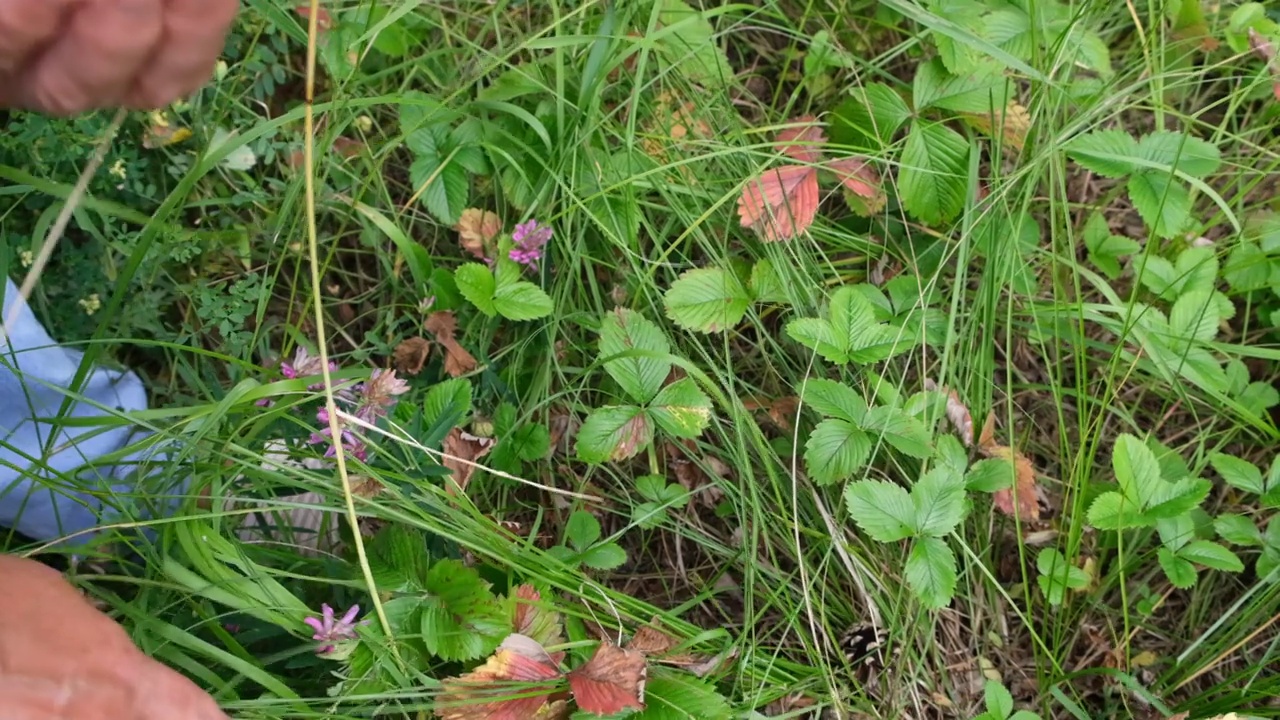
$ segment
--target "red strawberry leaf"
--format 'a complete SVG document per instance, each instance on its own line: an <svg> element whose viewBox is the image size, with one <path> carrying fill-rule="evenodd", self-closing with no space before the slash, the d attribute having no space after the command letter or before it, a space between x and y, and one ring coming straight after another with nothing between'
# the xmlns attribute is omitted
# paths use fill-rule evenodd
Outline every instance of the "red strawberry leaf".
<svg viewBox="0 0 1280 720"><path fill-rule="evenodd" d="M804 232L814 221L819 203L819 188L816 168L802 165L789 165L769 170L747 184L739 201L738 208L741 226L752 228L767 241L789 240Z"/></svg>
<svg viewBox="0 0 1280 720"><path fill-rule="evenodd" d="M644 654L620 648L607 642L601 642L591 660L568 674L570 689L580 710L597 715L610 715L630 708L644 709L644 688L647 676L647 667Z"/></svg>
<svg viewBox="0 0 1280 720"><path fill-rule="evenodd" d="M802 116L792 121L793 124L782 130L777 135L776 144L779 150L798 162L805 163L815 163L820 162L824 146L827 140L820 123L812 116Z"/></svg>

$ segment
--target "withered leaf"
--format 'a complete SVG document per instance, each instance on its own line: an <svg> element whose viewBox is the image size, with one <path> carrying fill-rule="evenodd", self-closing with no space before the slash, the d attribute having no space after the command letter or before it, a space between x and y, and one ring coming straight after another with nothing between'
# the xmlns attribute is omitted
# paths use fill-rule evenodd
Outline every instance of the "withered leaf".
<svg viewBox="0 0 1280 720"><path fill-rule="evenodd" d="M421 371L429 355L431 345L429 341L424 338L416 336L403 340L394 350L393 359L396 369L400 374L408 376L415 376Z"/></svg>
<svg viewBox="0 0 1280 720"><path fill-rule="evenodd" d="M926 390L938 392L945 394L946 398L945 414L960 440L967 447L973 447L973 424L971 414L954 390L946 387L939 386L931 379L926 379L923 384Z"/></svg>
<svg viewBox="0 0 1280 720"><path fill-rule="evenodd" d="M435 702L434 711L442 720L526 720L530 718L555 718L563 715L547 714L552 696L559 686L562 674L545 650L537 642L514 633L502 642L498 650L482 665L466 675L441 681L444 690Z"/></svg>
<svg viewBox="0 0 1280 720"><path fill-rule="evenodd" d="M780 151L800 163L816 163L821 160L823 149L827 139L820 123L812 116L801 116L791 121L789 125L778 133L775 144Z"/></svg>
<svg viewBox="0 0 1280 720"><path fill-rule="evenodd" d="M145 149L154 149L174 145L190 139L193 135L192 131L188 128L172 125L166 113L156 110L149 115L150 123L143 133L142 144Z"/></svg>
<svg viewBox="0 0 1280 720"><path fill-rule="evenodd" d="M497 214L490 211L473 208L464 209L454 229L459 233L460 245L479 260L490 260L494 258L495 250L495 239L502 230L501 220Z"/></svg>
<svg viewBox="0 0 1280 720"><path fill-rule="evenodd" d="M428 316L424 324L426 330L434 334L437 342L443 347L445 352L444 365L445 372L455 378L465 375L475 370L478 364L475 358L455 340L456 326L456 318L451 311L439 311Z"/></svg>
<svg viewBox="0 0 1280 720"><path fill-rule="evenodd" d="M1034 467L1028 458L1011 448L996 444L991 444L981 448L982 452L990 457L1006 460L1013 463L1015 474L1015 486L996 491L992 497L996 508L1007 515L1016 516L1023 520L1038 520L1040 515L1037 495L1036 474Z"/></svg>
<svg viewBox="0 0 1280 720"><path fill-rule="evenodd" d="M606 642L601 642L592 658L586 663L568 674L570 689L579 709L597 715L613 714L629 708L644 709L644 688L647 676L647 667L644 655L638 652L623 649Z"/></svg>
<svg viewBox="0 0 1280 720"><path fill-rule="evenodd" d="M451 495L460 491L464 494L476 468L475 463L492 449L495 441L490 438L481 438L464 432L459 428L455 427L450 430L443 443L442 465L452 471L452 481L446 489Z"/></svg>
<svg viewBox="0 0 1280 720"><path fill-rule="evenodd" d="M998 133L1002 139L1005 147L1015 150L1022 150L1031 127L1031 118L1026 108L1017 102L1011 102L1003 111L989 114L966 114L962 116L966 123L980 132L993 137Z"/></svg>
<svg viewBox="0 0 1280 720"><path fill-rule="evenodd" d="M788 165L766 171L759 177L747 183L739 200L738 209L741 226L753 229L767 242L789 240L803 233L814 221L819 204L819 187L816 167L800 165Z"/></svg>

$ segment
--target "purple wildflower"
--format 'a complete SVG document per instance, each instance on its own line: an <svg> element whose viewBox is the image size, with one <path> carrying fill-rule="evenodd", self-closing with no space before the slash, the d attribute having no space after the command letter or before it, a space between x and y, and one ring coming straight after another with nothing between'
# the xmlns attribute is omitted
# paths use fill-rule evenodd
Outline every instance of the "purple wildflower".
<svg viewBox="0 0 1280 720"><path fill-rule="evenodd" d="M321 375L323 367L320 357L311 355L304 347L299 346L296 351L292 362L281 362L280 371L285 378L292 379ZM328 364L330 372L335 372L339 370L339 364L331 360ZM323 382L308 386L309 390L314 391L324 388Z"/></svg>
<svg viewBox="0 0 1280 720"><path fill-rule="evenodd" d="M304 622L314 630L313 640L323 643L315 651L320 655L328 655L334 653L337 644L343 642L357 639L355 618L359 613L359 605L353 605L340 620L336 618L333 608L327 604L322 604L322 619L311 617L305 618Z"/></svg>
<svg viewBox="0 0 1280 720"><path fill-rule="evenodd" d="M532 219L516 227L512 234L512 240L515 246L508 255L512 261L531 267L535 267L542 257L544 248L553 236L553 229L549 226L540 226L537 220Z"/></svg>

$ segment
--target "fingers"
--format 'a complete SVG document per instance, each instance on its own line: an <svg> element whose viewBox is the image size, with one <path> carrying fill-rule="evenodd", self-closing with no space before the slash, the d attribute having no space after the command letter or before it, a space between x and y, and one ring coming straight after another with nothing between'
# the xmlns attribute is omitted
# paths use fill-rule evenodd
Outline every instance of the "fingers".
<svg viewBox="0 0 1280 720"><path fill-rule="evenodd" d="M8 72L17 68L36 50L49 42L66 18L70 7L78 0L0 0L0 73Z"/></svg>
<svg viewBox="0 0 1280 720"><path fill-rule="evenodd" d="M148 62L162 35L163 11L161 0L83 0L56 42L19 76L15 92L20 105L59 115L68 115L116 104L129 92L144 64Z"/></svg>
<svg viewBox="0 0 1280 720"><path fill-rule="evenodd" d="M138 77L125 99L127 108L147 110L162 107L193 92L208 81L218 57L222 52L226 36L239 8L239 0L167 0L163 26L163 35L156 53Z"/></svg>

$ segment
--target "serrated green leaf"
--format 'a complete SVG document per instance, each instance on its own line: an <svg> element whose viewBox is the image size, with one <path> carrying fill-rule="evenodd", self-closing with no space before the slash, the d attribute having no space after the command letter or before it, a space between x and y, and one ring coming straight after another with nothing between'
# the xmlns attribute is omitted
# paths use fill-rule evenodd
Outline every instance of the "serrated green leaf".
<svg viewBox="0 0 1280 720"><path fill-rule="evenodd" d="M840 419L856 424L861 423L868 409L867 403L859 393L846 385L824 378L814 378L806 381L803 390L802 401L824 416Z"/></svg>
<svg viewBox="0 0 1280 720"><path fill-rule="evenodd" d="M966 474L966 485L970 491L991 493L1014 486L1016 477L1016 470L1013 462L1008 459L995 457L981 460L973 464Z"/></svg>
<svg viewBox="0 0 1280 720"><path fill-rule="evenodd" d="M454 280L458 290L464 298L488 317L494 317L497 313L494 298L496 283L492 270L480 263L468 263L459 267L454 273Z"/></svg>
<svg viewBox="0 0 1280 720"><path fill-rule="evenodd" d="M499 443L509 445L514 453L524 462L535 462L544 458L550 453L550 433L547 427L542 425L530 423L520 426L511 436L500 439Z"/></svg>
<svg viewBox="0 0 1280 720"><path fill-rule="evenodd" d="M1262 534L1250 519L1240 515L1227 513L1220 515L1214 519L1214 528L1218 535L1228 542L1238 545L1249 546L1257 546L1262 544Z"/></svg>
<svg viewBox="0 0 1280 720"><path fill-rule="evenodd" d="M790 321L785 327L786 334L797 342L815 351L822 357L828 361L836 364L845 364L849 361L845 348L842 344L842 338L838 336L828 320L820 318L801 318Z"/></svg>
<svg viewBox="0 0 1280 720"><path fill-rule="evenodd" d="M911 489L910 494L915 510L915 527L918 535L941 537L951 532L963 519L965 507L965 484L961 475L948 468L938 466L920 478Z"/></svg>
<svg viewBox="0 0 1280 720"><path fill-rule="evenodd" d="M1084 231L1084 241L1089 254L1089 260L1111 279L1117 278L1123 272L1118 259L1137 253L1142 247L1138 242L1130 238L1112 234L1103 216L1099 213L1094 213L1086 224Z"/></svg>
<svg viewBox="0 0 1280 720"><path fill-rule="evenodd" d="M460 378L452 378L435 384L428 390L423 406L423 424L434 438L434 442L422 438L422 442L431 446L442 441L450 429L462 422L472 409L472 386L468 380Z"/></svg>
<svg viewBox="0 0 1280 720"><path fill-rule="evenodd" d="M1137 157L1182 171L1193 177L1202 178L1216 171L1222 162L1219 149L1211 143L1173 131L1157 131L1145 136L1138 141L1135 151Z"/></svg>
<svg viewBox="0 0 1280 720"><path fill-rule="evenodd" d="M848 478L865 465L871 454L871 442L866 433L852 423L836 419L828 419L819 424L806 442L805 463L807 472L816 483L826 485Z"/></svg>
<svg viewBox="0 0 1280 720"><path fill-rule="evenodd" d="M1145 515L1151 519L1168 518L1187 513L1196 508L1205 500L1213 486L1208 481L1192 478L1186 478L1173 482L1163 482L1158 493L1145 510Z"/></svg>
<svg viewBox="0 0 1280 720"><path fill-rule="evenodd" d="M1228 572L1241 572L1244 568L1243 564L1235 553L1220 544L1205 540L1193 540L1177 552L1178 556L1183 559L1210 569Z"/></svg>
<svg viewBox="0 0 1280 720"><path fill-rule="evenodd" d="M1130 177L1127 185L1128 195L1135 209L1156 235L1163 238L1171 238L1180 234L1189 223L1192 204L1189 192L1184 184L1161 171L1137 172Z"/></svg>
<svg viewBox="0 0 1280 720"><path fill-rule="evenodd" d="M993 680L987 680L984 687L984 702L987 709L992 715L1001 720L1006 719L1014 710L1014 701L1012 695L1000 682Z"/></svg>
<svg viewBox="0 0 1280 720"><path fill-rule="evenodd" d="M833 143L855 147L867 147L877 150L891 142L895 134L911 117L911 109L897 91L884 83L870 83L862 87L850 89L850 97L835 108L831 131ZM863 138L874 141L869 145L862 143Z"/></svg>
<svg viewBox="0 0 1280 720"><path fill-rule="evenodd" d="M498 285L493 298L493 304L498 314L509 320L516 321L525 321L546 317L554 311L553 301L542 289L527 281L519 281L513 283Z"/></svg>
<svg viewBox="0 0 1280 720"><path fill-rule="evenodd" d="M440 560L433 565L425 579L426 598L423 602L422 619L422 639L429 652L445 660L456 661L475 659L491 653L511 629L502 603L490 593L489 584L481 579L477 571L455 560Z"/></svg>
<svg viewBox="0 0 1280 720"><path fill-rule="evenodd" d="M647 414L642 408L631 406L608 406L593 411L584 421L578 432L576 446L577 454L580 460L593 464L623 460L633 457L652 441L653 429Z"/></svg>
<svg viewBox="0 0 1280 720"><path fill-rule="evenodd" d="M941 225L955 218L963 208L968 187L969 144L964 137L944 125L916 122L909 131L901 159L899 174L899 190L903 207L915 217L931 225Z"/></svg>
<svg viewBox="0 0 1280 720"><path fill-rule="evenodd" d="M1107 492L1098 496L1090 506L1087 515L1089 524L1100 530L1120 530L1145 526L1147 522L1143 516L1140 508L1134 500L1129 500L1122 494L1118 492Z"/></svg>
<svg viewBox="0 0 1280 720"><path fill-rule="evenodd" d="M581 554L581 562L588 567L599 570L613 570L627 562L627 553L615 543L604 543L591 548Z"/></svg>
<svg viewBox="0 0 1280 720"><path fill-rule="evenodd" d="M879 362L909 348L909 341L905 338L899 339L900 331L878 320L877 313L878 308L862 290L863 286L843 286L832 294L828 308L830 327L837 337L837 344L844 350L849 362L864 364ZM886 299L882 307L886 316L891 310Z"/></svg>
<svg viewBox="0 0 1280 720"><path fill-rule="evenodd" d="M649 415L658 426L671 435L681 438L697 438L709 423L711 415L711 401L691 378L685 377L663 388L654 398L649 407Z"/></svg>
<svg viewBox="0 0 1280 720"><path fill-rule="evenodd" d="M681 0L659 0L658 19L665 31L658 45L664 56L681 74L690 80L709 88L721 88L733 78L734 72L714 33L714 29L701 11L696 10Z"/></svg>
<svg viewBox="0 0 1280 720"><path fill-rule="evenodd" d="M751 302L751 296L735 273L719 268L701 268L687 271L680 276L663 295L667 316L677 324L684 328L706 333L723 331L736 326L742 319Z"/></svg>
<svg viewBox="0 0 1280 720"><path fill-rule="evenodd" d="M630 350L641 350L666 356L671 352L668 340L658 326L643 316L630 310L620 308L605 315L601 324L599 348L601 358L608 358ZM636 403L648 403L658 392L670 372L671 364L669 360L659 357L637 356L611 360L605 363L604 369Z"/></svg>
<svg viewBox="0 0 1280 720"><path fill-rule="evenodd" d="M1180 295L1170 310L1169 323L1172 332L1178 339L1211 342L1216 337L1221 319L1218 314L1218 307L1210 291L1196 290Z"/></svg>
<svg viewBox="0 0 1280 720"><path fill-rule="evenodd" d="M601 538L602 528L597 518L590 512L583 510L573 511L565 525L564 531L566 543L578 551L582 551L592 546Z"/></svg>
<svg viewBox="0 0 1280 720"><path fill-rule="evenodd" d="M1241 240L1232 250L1223 269L1223 277L1235 293L1246 293L1264 289L1270 286L1272 270L1271 258L1255 243L1247 240Z"/></svg>
<svg viewBox="0 0 1280 720"><path fill-rule="evenodd" d="M1137 154L1138 143L1130 134L1120 130L1100 130L1078 136L1067 143L1065 148L1068 155L1079 165L1099 175L1109 178L1121 178L1129 175L1139 168L1131 161Z"/></svg>
<svg viewBox="0 0 1280 720"><path fill-rule="evenodd" d="M863 480L850 484L845 491L846 502L850 515L859 528L874 540L886 543L899 541L915 535L916 508L907 490L893 483L877 480Z"/></svg>
<svg viewBox="0 0 1280 720"><path fill-rule="evenodd" d="M905 574L908 585L912 588L925 607L936 610L947 606L953 598L957 581L957 575L955 557L947 544L939 538L931 537L922 537L916 539L905 567Z"/></svg>
<svg viewBox="0 0 1280 720"><path fill-rule="evenodd" d="M686 672L676 672L656 666L649 669L649 679L645 687L645 709L629 716L627 720L728 720L733 716L725 699L713 685Z"/></svg>
<svg viewBox="0 0 1280 720"><path fill-rule="evenodd" d="M997 65L987 64L958 76L948 72L939 59L919 65L913 83L913 99L917 111L935 107L962 113L985 115L1003 112L1008 103L1007 82Z"/></svg>
<svg viewBox="0 0 1280 720"><path fill-rule="evenodd" d="M450 225L456 224L462 212L466 208L469 191L469 181L466 170L460 165L450 162L446 165L441 165L442 159L434 155L423 154L417 157L410 166L410 181L424 204L436 219L445 224Z"/></svg>
<svg viewBox="0 0 1280 720"><path fill-rule="evenodd" d="M1220 453L1212 453L1209 458L1211 465L1228 484L1239 489L1252 494L1262 494L1266 489L1261 471L1251 463L1232 456Z"/></svg>
<svg viewBox="0 0 1280 720"><path fill-rule="evenodd" d="M785 288L781 275L768 258L758 261L752 268L750 279L750 289L756 300L762 302L782 304L788 304L790 300Z"/></svg>
<svg viewBox="0 0 1280 720"><path fill-rule="evenodd" d="M1126 433L1119 436L1114 445L1112 460L1113 469L1122 493L1141 510L1150 506L1159 494L1163 483L1160 466L1152 449L1132 435Z"/></svg>
<svg viewBox="0 0 1280 720"><path fill-rule="evenodd" d="M928 458L932 454L931 435L925 426L919 420L899 409L888 406L870 408L864 416L861 426L871 435L873 440L879 437L903 454L920 459Z"/></svg>
<svg viewBox="0 0 1280 720"><path fill-rule="evenodd" d="M1158 561L1166 576L1174 587L1185 589L1195 586L1197 574L1195 567L1188 561L1177 556L1166 548L1162 547L1157 550Z"/></svg>

